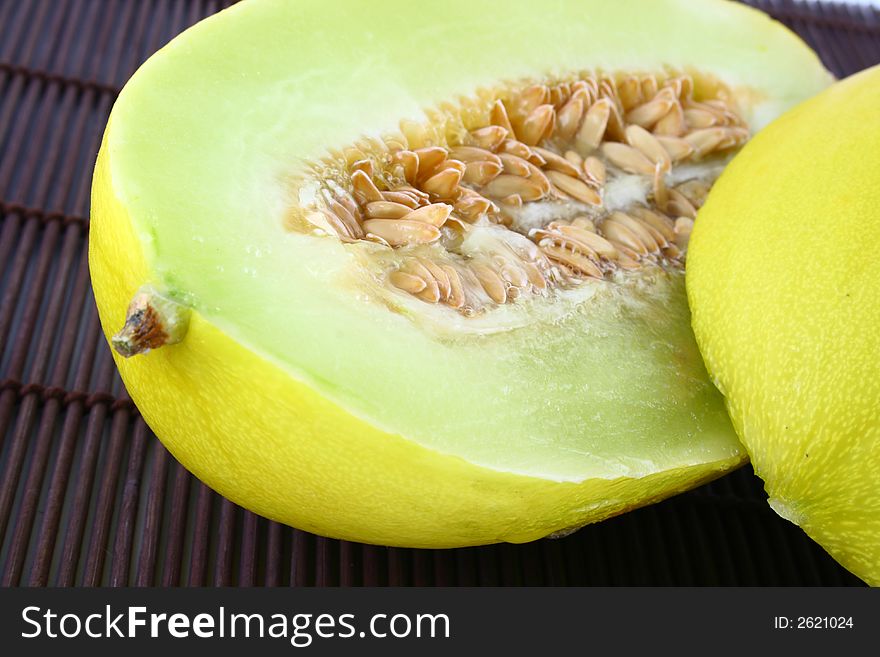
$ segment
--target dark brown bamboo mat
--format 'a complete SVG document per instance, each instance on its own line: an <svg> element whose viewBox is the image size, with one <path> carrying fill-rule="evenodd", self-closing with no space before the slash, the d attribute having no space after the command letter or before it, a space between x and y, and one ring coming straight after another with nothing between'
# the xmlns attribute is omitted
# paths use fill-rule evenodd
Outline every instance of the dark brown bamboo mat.
<svg viewBox="0 0 880 657"><path fill-rule="evenodd" d="M4 586L27 585L636 585L851 585L859 583L794 526L778 518L765 503L761 483L747 468L690 493L584 529L564 539L443 551L392 549L326 539L269 522L226 501L193 478L164 449L138 415L121 384L98 327L87 271L89 190L92 167L109 110L123 84L141 62L181 30L230 3L226 0L0 0L0 423L0 581ZM880 61L880 12L851 6L762 0L752 2L786 22L816 48L829 68L840 77Z"/></svg>

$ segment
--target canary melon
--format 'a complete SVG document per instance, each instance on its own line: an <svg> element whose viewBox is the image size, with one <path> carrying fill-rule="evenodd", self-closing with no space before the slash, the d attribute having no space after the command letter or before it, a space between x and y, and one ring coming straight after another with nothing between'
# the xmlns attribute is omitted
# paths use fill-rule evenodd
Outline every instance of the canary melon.
<svg viewBox="0 0 880 657"><path fill-rule="evenodd" d="M94 175L90 265L100 317L127 388L155 433L184 465L220 493L258 513L320 534L382 544L441 547L533 539L563 532L695 486L744 462L745 456L700 357L689 326L683 270L693 218L718 174L751 134L792 104L823 89L831 79L812 52L789 31L755 10L730 2L555 0L541 4L449 0L438 4L246 0L188 30L145 63L124 88L109 119Z"/></svg>
<svg viewBox="0 0 880 657"><path fill-rule="evenodd" d="M725 396L734 423L767 490L771 507L803 529L846 567L872 585L880 585L880 331L880 277L874 269L872 247L880 238L880 66L843 81L781 117L753 140L722 175L699 216L688 263L687 289L693 308L694 329L710 371Z"/></svg>

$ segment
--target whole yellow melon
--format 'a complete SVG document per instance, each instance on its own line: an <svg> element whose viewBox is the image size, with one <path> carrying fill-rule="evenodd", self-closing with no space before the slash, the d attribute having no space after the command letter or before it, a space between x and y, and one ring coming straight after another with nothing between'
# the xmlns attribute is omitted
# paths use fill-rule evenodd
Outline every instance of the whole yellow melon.
<svg viewBox="0 0 880 657"><path fill-rule="evenodd" d="M880 241L880 66L838 83L778 119L753 139L725 170L699 214L690 245L686 281L695 332L710 373L724 395L736 429L764 483L775 511L800 526L840 563L872 585L880 585L880 274L874 249Z"/></svg>

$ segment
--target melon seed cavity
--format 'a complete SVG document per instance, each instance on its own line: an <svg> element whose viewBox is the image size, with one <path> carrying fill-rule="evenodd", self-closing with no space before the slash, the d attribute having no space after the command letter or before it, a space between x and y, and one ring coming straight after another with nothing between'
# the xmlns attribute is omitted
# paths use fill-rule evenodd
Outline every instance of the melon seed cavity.
<svg viewBox="0 0 880 657"><path fill-rule="evenodd" d="M471 315L524 298L654 267L681 271L696 213L729 156L749 139L749 129L723 86L688 76L582 76L574 81L524 85L439 112L434 126L406 126L401 137L359 145L333 155L313 170L321 191L298 229L330 235L355 248L361 245L383 264L383 284L391 291Z"/></svg>

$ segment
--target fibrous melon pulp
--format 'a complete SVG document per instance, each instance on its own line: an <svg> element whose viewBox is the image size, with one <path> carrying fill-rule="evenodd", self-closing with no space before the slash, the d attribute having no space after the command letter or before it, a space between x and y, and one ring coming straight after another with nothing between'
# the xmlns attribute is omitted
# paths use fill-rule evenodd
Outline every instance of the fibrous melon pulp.
<svg viewBox="0 0 880 657"><path fill-rule="evenodd" d="M150 426L183 464L227 497L266 516L321 534L383 544L438 547L529 540L583 525L694 486L743 462L743 453L692 339L683 283L683 265L694 214L721 168L756 128L830 81L814 54L788 31L756 11L728 2L553 1L545 4L451 1L436 4L247 0L190 29L147 62L125 87L111 115L95 172L90 263L102 324L113 340L122 377Z"/></svg>

